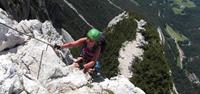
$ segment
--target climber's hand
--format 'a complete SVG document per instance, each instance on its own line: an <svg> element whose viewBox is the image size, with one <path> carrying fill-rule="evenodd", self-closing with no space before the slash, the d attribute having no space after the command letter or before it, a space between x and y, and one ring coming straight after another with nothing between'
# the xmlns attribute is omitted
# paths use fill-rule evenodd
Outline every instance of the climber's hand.
<svg viewBox="0 0 200 94"><path fill-rule="evenodd" d="M60 46L56 44L54 46L55 49L61 49L61 46Z"/></svg>

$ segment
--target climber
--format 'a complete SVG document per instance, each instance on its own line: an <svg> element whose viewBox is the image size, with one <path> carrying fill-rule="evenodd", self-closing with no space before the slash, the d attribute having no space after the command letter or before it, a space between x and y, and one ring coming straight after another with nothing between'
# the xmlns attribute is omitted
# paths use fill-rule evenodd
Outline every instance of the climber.
<svg viewBox="0 0 200 94"><path fill-rule="evenodd" d="M68 48L76 46L81 46L81 45L83 46L81 52L80 56L77 59L74 64L76 68L77 67L81 69L84 69L84 72L94 73L92 72L97 71L100 69L100 65L99 61L97 61L99 57L101 52L101 51L105 48L101 49L103 44L105 44L105 42L101 40L105 40L103 38L101 39L102 32L101 32L98 30L94 28L92 28L92 29L88 31L87 36L88 37L84 37L79 39L78 40L63 44L64 45L57 45L57 44L53 47L59 49L64 48Z"/></svg>

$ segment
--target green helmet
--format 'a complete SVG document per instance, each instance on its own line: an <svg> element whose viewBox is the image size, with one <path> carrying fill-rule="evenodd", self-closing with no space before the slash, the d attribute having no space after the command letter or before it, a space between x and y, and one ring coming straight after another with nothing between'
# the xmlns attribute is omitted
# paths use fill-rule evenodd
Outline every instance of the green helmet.
<svg viewBox="0 0 200 94"><path fill-rule="evenodd" d="M97 41L100 37L100 33L101 35L100 31L94 28L93 28L90 30L89 31L87 34L87 38L88 37L92 40L93 40Z"/></svg>

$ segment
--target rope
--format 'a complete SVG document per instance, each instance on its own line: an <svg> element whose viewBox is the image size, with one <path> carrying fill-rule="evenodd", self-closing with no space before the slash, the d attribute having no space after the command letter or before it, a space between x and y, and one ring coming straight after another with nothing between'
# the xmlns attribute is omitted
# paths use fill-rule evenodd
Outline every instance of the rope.
<svg viewBox="0 0 200 94"><path fill-rule="evenodd" d="M42 61L44 50L42 50L42 52L40 60L39 68L38 72L37 79L39 79L40 72ZM47 47L48 47L48 46L47 45Z"/></svg>
<svg viewBox="0 0 200 94"><path fill-rule="evenodd" d="M0 24L1 24L17 32L32 38L43 43L50 45L52 48L53 46L53 45L47 42L36 38L32 36L25 33L19 31L5 24L0 22ZM23 29L23 28L22 27L22 29ZM30 31L31 31L31 30L30 29Z"/></svg>

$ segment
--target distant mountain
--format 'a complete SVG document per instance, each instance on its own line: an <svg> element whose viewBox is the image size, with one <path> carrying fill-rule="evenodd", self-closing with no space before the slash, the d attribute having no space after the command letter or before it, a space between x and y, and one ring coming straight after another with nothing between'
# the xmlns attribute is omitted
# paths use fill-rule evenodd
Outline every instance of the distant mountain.
<svg viewBox="0 0 200 94"><path fill-rule="evenodd" d="M59 29L59 28L63 28L66 30L76 39L84 35L86 31L88 31L90 27L83 19L83 18L87 20L87 22L93 26L94 26L99 29L101 29L105 28L110 20L117 15L122 11L109 4L107 0L88 0L87 2L80 0L75 0L77 1L71 0L14 0L16 1L10 0L0 0L0 7L7 11L8 11L8 13L12 15L12 16L15 20L19 21L23 19L34 19L36 18L42 21L49 20L51 20L56 28Z"/></svg>

